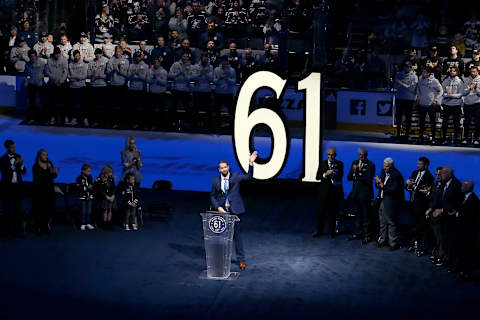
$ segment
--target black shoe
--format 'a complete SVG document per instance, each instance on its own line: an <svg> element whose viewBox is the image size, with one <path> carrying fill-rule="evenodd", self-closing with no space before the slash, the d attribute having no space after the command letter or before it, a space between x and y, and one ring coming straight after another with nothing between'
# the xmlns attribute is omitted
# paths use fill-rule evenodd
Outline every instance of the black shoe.
<svg viewBox="0 0 480 320"><path fill-rule="evenodd" d="M389 250L391 251L395 251L401 248L400 247L399 245L394 245L390 247Z"/></svg>
<svg viewBox="0 0 480 320"><path fill-rule="evenodd" d="M411 246L404 252L410 253L415 252L415 247Z"/></svg>
<svg viewBox="0 0 480 320"><path fill-rule="evenodd" d="M433 262L438 258L434 255L430 255L432 256L429 256L429 260Z"/></svg>
<svg viewBox="0 0 480 320"><path fill-rule="evenodd" d="M417 257L421 257L426 255L426 252L422 250L418 250L416 253Z"/></svg>
<svg viewBox="0 0 480 320"><path fill-rule="evenodd" d="M353 235L352 236L347 239L349 240L358 240L362 239L361 235L355 234Z"/></svg>
<svg viewBox="0 0 480 320"><path fill-rule="evenodd" d="M317 231L313 233L312 236L314 238L320 237L321 236L325 234L323 232L319 232Z"/></svg>
<svg viewBox="0 0 480 320"><path fill-rule="evenodd" d="M376 248L381 248L386 246L388 245L384 242L377 242L376 246L378 247Z"/></svg>
<svg viewBox="0 0 480 320"><path fill-rule="evenodd" d="M371 238L367 236L368 237L366 237L362 240L362 244L365 245L366 245L372 241L372 240Z"/></svg>
<svg viewBox="0 0 480 320"><path fill-rule="evenodd" d="M434 261L432 262L436 265L435 266L439 267L443 267L444 265L444 261L443 263L442 259L439 258Z"/></svg>

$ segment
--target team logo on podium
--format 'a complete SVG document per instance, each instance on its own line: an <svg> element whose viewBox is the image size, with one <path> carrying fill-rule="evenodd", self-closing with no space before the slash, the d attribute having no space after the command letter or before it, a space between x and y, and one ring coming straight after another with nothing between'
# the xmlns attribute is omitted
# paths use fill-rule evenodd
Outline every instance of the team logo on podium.
<svg viewBox="0 0 480 320"><path fill-rule="evenodd" d="M227 224L225 218L224 218L221 216L213 216L208 222L210 230L215 233L223 233L226 229Z"/></svg>

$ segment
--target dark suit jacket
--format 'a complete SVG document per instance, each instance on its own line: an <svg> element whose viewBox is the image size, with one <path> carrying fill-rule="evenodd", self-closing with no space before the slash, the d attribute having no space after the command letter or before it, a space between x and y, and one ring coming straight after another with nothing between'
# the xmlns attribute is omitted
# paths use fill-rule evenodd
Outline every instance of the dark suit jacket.
<svg viewBox="0 0 480 320"><path fill-rule="evenodd" d="M426 193L425 193L418 191L427 187L433 188L435 181L434 183L434 178L430 171L427 169L420 180L417 184L417 186L414 190L410 190L410 195L414 194L414 201L419 202L421 202L427 204L429 200L429 199ZM414 170L411 175L409 179L415 180L417 177L419 170Z"/></svg>
<svg viewBox="0 0 480 320"><path fill-rule="evenodd" d="M320 181L319 186L320 191L321 195L327 196L331 188L335 188L337 191L341 191L343 195L343 188L342 183L344 172L344 165L342 161L336 160L334 161L332 170L334 171L332 175L326 178L322 178L324 173L329 170L328 160L323 160L320 164L319 168L317 172L316 179ZM332 184L332 180L339 184Z"/></svg>
<svg viewBox="0 0 480 320"><path fill-rule="evenodd" d="M253 176L253 166L249 166L248 172L246 175L238 173L230 173L229 184L229 189L227 193L223 193L221 186L221 176L219 175L212 180L212 189L210 195L210 201L213 207L213 210L217 210L218 207L221 207L225 209L225 203L227 196L230 204L230 210L232 214L241 214L245 212L245 208L240 192L240 183L243 181L250 180Z"/></svg>
<svg viewBox="0 0 480 320"><path fill-rule="evenodd" d="M479 227L480 205L480 201L477 195L472 192L468 199L463 201L460 206L459 215L459 219L460 223L470 230L478 231Z"/></svg>
<svg viewBox="0 0 480 320"><path fill-rule="evenodd" d="M6 152L0 159L0 164L1 180L2 186L7 186L11 183L14 171L11 167L10 161L8 156ZM25 164L22 169L20 165L16 165L15 168L16 173L17 171L17 181L19 184L22 183L23 179L22 180L22 175L26 173L26 168ZM15 154L15 158L19 158L20 156L19 154Z"/></svg>
<svg viewBox="0 0 480 320"><path fill-rule="evenodd" d="M385 185L386 174L384 170L381 170L380 177L384 184L383 189L383 200L385 210L391 213L398 213L404 200L404 188L403 190L404 181L403 177L399 171L396 168L392 167L389 171L390 176L388 180ZM381 190L378 191L378 198L381 194Z"/></svg>
<svg viewBox="0 0 480 320"><path fill-rule="evenodd" d="M355 170L352 169L354 164L358 166L359 161L358 159L353 162L347 177L348 181L353 181L353 184L351 196L353 200L360 200L367 201L373 199L374 195L373 188L373 179L375 175L375 164L368 159L362 162L364 163L361 171L359 167Z"/></svg>
<svg viewBox="0 0 480 320"><path fill-rule="evenodd" d="M447 214L448 212L459 211L459 209L463 200L463 194L461 191L461 184L459 180L455 177L453 177L451 182L444 193L444 187L446 183L442 183L440 190L433 209L443 209L444 214Z"/></svg>

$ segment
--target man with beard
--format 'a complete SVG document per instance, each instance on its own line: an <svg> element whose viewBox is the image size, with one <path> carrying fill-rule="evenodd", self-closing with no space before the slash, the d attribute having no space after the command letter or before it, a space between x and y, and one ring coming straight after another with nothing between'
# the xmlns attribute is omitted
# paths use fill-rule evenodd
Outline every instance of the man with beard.
<svg viewBox="0 0 480 320"><path fill-rule="evenodd" d="M464 125L464 135L463 139L462 144L467 144L470 130L470 125L473 119L475 125L475 129L473 137L474 145L479 145L480 125L480 77L478 74L478 67L473 65L470 69L470 76L464 79L464 85L463 100L464 104L463 107L465 118L463 125Z"/></svg>
<svg viewBox="0 0 480 320"><path fill-rule="evenodd" d="M405 115L406 129L406 139L410 138L409 137L411 122L412 115L412 111L416 96L416 89L418 81L418 78L412 68L412 65L410 61L406 61L404 64L403 70L397 73L395 77L395 81L394 86L397 90L396 97L396 114L397 136L396 134L398 140L400 137L400 133L402 125L402 118L403 114Z"/></svg>

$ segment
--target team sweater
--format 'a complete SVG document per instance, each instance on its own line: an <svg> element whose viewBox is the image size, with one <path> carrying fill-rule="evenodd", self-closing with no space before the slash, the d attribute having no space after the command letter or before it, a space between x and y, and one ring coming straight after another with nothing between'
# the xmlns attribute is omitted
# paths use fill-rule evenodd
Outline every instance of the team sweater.
<svg viewBox="0 0 480 320"><path fill-rule="evenodd" d="M452 79L449 75L442 83L443 93L443 105L453 106L462 105L462 98L464 91L464 82L460 77L456 76Z"/></svg>

